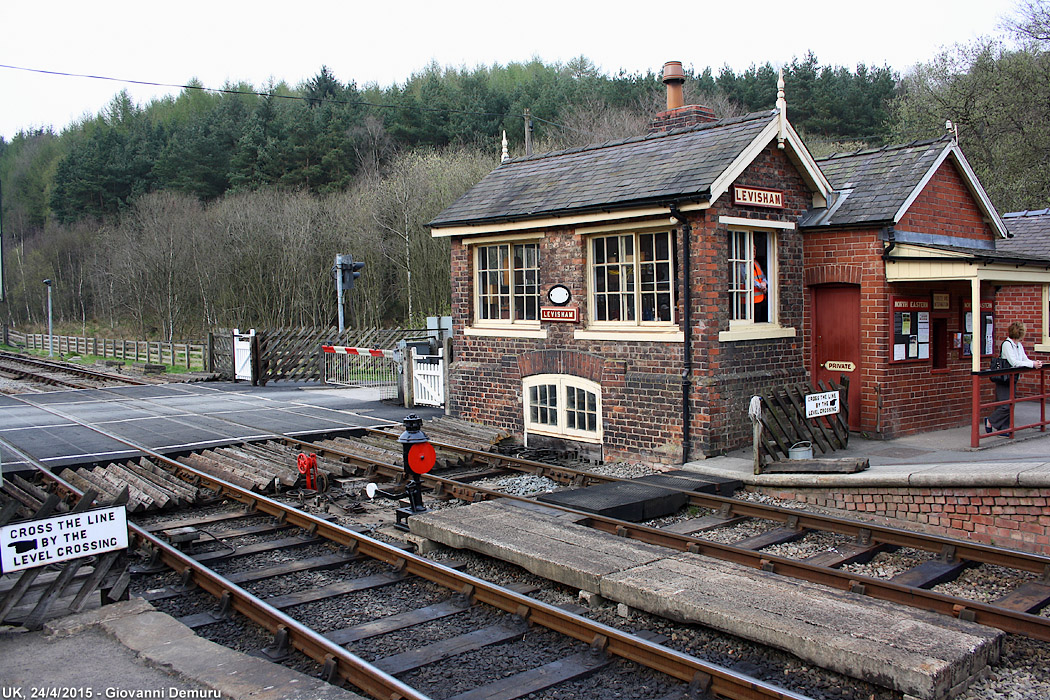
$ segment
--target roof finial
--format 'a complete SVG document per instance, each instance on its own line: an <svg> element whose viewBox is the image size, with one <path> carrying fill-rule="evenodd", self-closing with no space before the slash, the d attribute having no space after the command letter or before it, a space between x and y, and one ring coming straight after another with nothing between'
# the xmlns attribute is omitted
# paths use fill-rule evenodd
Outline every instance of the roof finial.
<svg viewBox="0 0 1050 700"><path fill-rule="evenodd" d="M508 142L505 129L502 133L502 144L501 163L509 159Z"/></svg>
<svg viewBox="0 0 1050 700"><path fill-rule="evenodd" d="M785 90L785 85L783 69L781 68L779 72L777 83L777 93L776 108L778 112L779 129L778 130L778 149L784 149L787 127L787 120L786 116L787 108Z"/></svg>
<svg viewBox="0 0 1050 700"><path fill-rule="evenodd" d="M950 119L945 121L945 128L948 133L952 136L952 140L954 143L958 143L958 127L957 123L953 123Z"/></svg>

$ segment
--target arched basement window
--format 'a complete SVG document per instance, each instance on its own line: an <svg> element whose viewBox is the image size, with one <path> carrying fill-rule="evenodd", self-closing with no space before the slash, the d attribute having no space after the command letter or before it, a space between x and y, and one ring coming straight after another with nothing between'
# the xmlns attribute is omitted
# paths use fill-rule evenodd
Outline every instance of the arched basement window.
<svg viewBox="0 0 1050 700"><path fill-rule="evenodd" d="M523 380L523 397L526 432L583 441L601 443L602 437L601 386L595 382L571 375L551 374L541 374L527 377Z"/></svg>

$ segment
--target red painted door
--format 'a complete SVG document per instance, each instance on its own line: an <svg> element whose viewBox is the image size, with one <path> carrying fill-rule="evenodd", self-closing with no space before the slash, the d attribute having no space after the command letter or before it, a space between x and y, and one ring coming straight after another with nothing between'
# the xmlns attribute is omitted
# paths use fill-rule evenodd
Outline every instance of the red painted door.
<svg viewBox="0 0 1050 700"><path fill-rule="evenodd" d="M811 372L815 382L838 381L843 374L849 378L850 386L848 402L850 427L856 429L860 424L860 376L861 362L860 287L856 285L829 285L814 287L814 334Z"/></svg>

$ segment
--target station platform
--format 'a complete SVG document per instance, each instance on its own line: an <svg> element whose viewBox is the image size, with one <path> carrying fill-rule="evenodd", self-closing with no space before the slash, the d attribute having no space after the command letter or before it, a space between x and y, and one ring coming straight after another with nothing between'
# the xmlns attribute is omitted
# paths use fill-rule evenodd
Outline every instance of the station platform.
<svg viewBox="0 0 1050 700"><path fill-rule="evenodd" d="M139 598L53 620L36 632L0 627L0 683L5 697L14 698L211 698L227 700L367 700L362 696L285 667L223 647L198 636L187 627Z"/></svg>
<svg viewBox="0 0 1050 700"><path fill-rule="evenodd" d="M822 454L814 448L814 458L854 458L867 460L870 466L863 471L848 474L780 473L754 474L753 451L749 448L690 462L680 468L709 475L742 480L746 485L779 487L797 485L913 487L974 488L1050 488L1050 426L1045 432L1035 428L1017 431L1012 438L997 436L983 437L978 448L970 448L970 428L966 426L921 433L887 440L870 439L856 432L850 434L847 449ZM1026 405L1022 414L1019 406L1019 424L1038 421L1038 406Z"/></svg>
<svg viewBox="0 0 1050 700"><path fill-rule="evenodd" d="M867 460L868 468L852 473L808 473L804 471L755 474L751 449L686 463L681 469L706 476L740 480L746 488L776 498L800 502L880 524L903 526L927 533L1050 556L1050 482L1050 432L1032 428L1016 431L1013 438L994 436L982 438L980 448L970 448L970 427L959 427L885 440L873 440L852 432L847 449L814 456L818 459L853 458ZM1038 421L1038 406L1026 406L1034 415L1022 417L1018 425ZM778 463L778 469L790 468L791 459Z"/></svg>

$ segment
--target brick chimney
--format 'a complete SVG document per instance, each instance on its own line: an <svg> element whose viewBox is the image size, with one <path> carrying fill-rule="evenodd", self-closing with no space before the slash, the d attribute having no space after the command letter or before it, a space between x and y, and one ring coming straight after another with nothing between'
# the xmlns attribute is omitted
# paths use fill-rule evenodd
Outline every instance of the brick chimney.
<svg viewBox="0 0 1050 700"><path fill-rule="evenodd" d="M667 110L657 114L652 121L648 130L649 134L665 132L676 128L693 126L718 120L710 108L698 105L684 105L683 87L685 79L682 63L678 61L672 61L664 64L662 81L667 87Z"/></svg>

